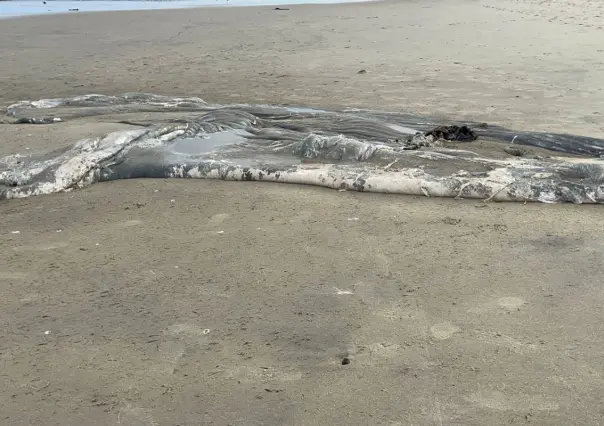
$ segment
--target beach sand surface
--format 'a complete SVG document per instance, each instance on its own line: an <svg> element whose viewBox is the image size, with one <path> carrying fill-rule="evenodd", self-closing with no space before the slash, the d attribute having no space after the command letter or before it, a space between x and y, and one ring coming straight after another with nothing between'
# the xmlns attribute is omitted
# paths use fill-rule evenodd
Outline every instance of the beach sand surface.
<svg viewBox="0 0 604 426"><path fill-rule="evenodd" d="M604 239L600 230L604 214L597 206L510 204L344 192L295 185L184 180L133 180L99 184L78 191L0 203L0 423L10 425L395 425L600 424L602 416L601 319ZM11 19L0 23L0 103L93 93L112 94L135 91L194 96L218 103L253 102L326 107L362 107L500 124L511 128L603 136L604 75L600 2L450 0L293 7L277 12L272 7L79 14ZM55 150L83 138L129 127L105 115L46 126L0 124L0 155Z"/></svg>
<svg viewBox="0 0 604 426"><path fill-rule="evenodd" d="M1 85L0 102L95 93L111 95L136 91L170 95L198 96L209 102L224 103L242 102L299 104L304 106L373 108L496 123L520 130L565 132L590 136L604 136L604 29L604 7L599 1L551 2L495 0L394 1L357 4L292 6L288 11L277 11L270 7L248 8L207 8L166 11L74 14L4 20L0 26Z"/></svg>

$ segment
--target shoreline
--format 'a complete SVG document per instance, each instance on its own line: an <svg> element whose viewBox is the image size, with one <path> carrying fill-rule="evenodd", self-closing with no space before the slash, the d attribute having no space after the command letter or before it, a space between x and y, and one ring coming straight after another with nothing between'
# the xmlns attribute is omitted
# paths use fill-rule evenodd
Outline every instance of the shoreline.
<svg viewBox="0 0 604 426"><path fill-rule="evenodd" d="M0 20L9 19L15 19L56 15L68 15L76 13L82 14L108 12L135 12L164 10L164 11L188 9L223 8L236 8L284 6L284 8L306 5L320 6L318 5L351 4L381 1L386 0L302 0L298 3L286 3L292 0L257 0L257 3L251 4L235 4L231 3L217 4L199 4L193 0L171 0L167 1L157 0L144 1L136 0L110 0L106 1L100 0L50 0L50 4L55 7L60 6L64 6L66 10L35 13L29 13L10 15L4 15L0 13ZM38 4L39 0L3 0L7 3L14 4ZM92 10L81 10L75 7L83 5L97 7ZM129 5L125 8L118 8L118 5ZM250 1L248 0L238 0L241 1ZM50 6L45 3L46 7ZM135 7L131 9L127 7Z"/></svg>

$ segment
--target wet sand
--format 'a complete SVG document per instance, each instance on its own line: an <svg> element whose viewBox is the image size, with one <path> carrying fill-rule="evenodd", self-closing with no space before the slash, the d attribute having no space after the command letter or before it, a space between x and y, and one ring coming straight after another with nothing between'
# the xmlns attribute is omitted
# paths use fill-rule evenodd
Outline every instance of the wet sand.
<svg viewBox="0 0 604 426"><path fill-rule="evenodd" d="M0 203L1 373L0 411L6 424L244 425L369 424L599 424L602 408L600 312L603 301L602 214L597 206L501 204L350 193L291 185L173 180L135 180L101 184L76 192ZM453 2L409 2L293 7L288 12L261 8L79 14L9 20L0 25L0 102L7 104L23 99L134 91L196 95L212 102L280 103L324 107L358 106L483 121L521 129L603 136L604 78L596 2ZM106 117L46 126L0 124L0 154L56 149L84 137L126 127Z"/></svg>

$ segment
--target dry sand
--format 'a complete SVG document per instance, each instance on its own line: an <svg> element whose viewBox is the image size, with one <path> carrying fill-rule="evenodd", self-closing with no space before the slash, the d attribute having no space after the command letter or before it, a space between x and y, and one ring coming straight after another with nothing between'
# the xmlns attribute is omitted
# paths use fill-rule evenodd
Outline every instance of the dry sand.
<svg viewBox="0 0 604 426"><path fill-rule="evenodd" d="M604 213L596 206L496 204L345 193L315 188L271 184L146 180L102 184L72 193L0 203L0 423L8 425L373 425L600 424L604 418L601 321L604 239L600 234ZM0 102L91 93L112 94L129 91L195 95L214 102L263 102L322 106L358 106L486 121L520 129L549 130L603 136L604 89L602 7L599 2L469 1L453 0L291 7L289 11L256 8L81 14L0 21ZM53 149L84 137L124 127L108 119L87 119L50 126L0 125L0 154Z"/></svg>

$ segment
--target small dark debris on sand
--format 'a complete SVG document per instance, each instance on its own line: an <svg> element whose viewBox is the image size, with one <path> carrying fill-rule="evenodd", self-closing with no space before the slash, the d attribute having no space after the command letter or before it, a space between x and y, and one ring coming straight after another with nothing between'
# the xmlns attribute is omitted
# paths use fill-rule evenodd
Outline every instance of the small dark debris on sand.
<svg viewBox="0 0 604 426"><path fill-rule="evenodd" d="M362 69L358 71L357 74L365 74L368 72L364 69Z"/></svg>
<svg viewBox="0 0 604 426"><path fill-rule="evenodd" d="M133 126L148 127L152 126L152 124L150 123L144 123L127 120L121 120L117 122L120 124L124 124Z"/></svg>
<svg viewBox="0 0 604 426"><path fill-rule="evenodd" d="M60 118L56 117L23 117L25 118L20 118L14 121L13 124L53 124L58 123L63 121Z"/></svg>
<svg viewBox="0 0 604 426"><path fill-rule="evenodd" d="M507 146L503 148L505 152L513 156L519 157L523 156L528 152L524 149L516 146Z"/></svg>
<svg viewBox="0 0 604 426"><path fill-rule="evenodd" d="M427 133L426 132L426 136L432 136L436 139L440 139L448 141L470 142L476 140L477 136L474 131L465 125L462 126L452 125L450 126L440 126Z"/></svg>
<svg viewBox="0 0 604 426"><path fill-rule="evenodd" d="M281 11L287 11L291 10L288 8L284 8L276 7L272 10Z"/></svg>
<svg viewBox="0 0 604 426"><path fill-rule="evenodd" d="M461 219L449 217L444 217L446 218L442 219L442 222L448 225L458 225L461 223Z"/></svg>

